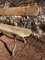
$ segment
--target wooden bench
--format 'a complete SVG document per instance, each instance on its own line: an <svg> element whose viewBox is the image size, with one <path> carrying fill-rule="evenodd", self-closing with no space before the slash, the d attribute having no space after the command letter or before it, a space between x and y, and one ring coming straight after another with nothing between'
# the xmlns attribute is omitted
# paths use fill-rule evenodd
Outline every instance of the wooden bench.
<svg viewBox="0 0 45 60"><path fill-rule="evenodd" d="M0 30L3 31L10 33L11 33L18 36L23 38L23 39L26 44L26 41L24 37L28 37L31 33L32 35L32 31L29 29L23 27L22 29L22 27L14 26L9 25L0 23ZM13 57L14 55L14 54L16 46L16 39L14 40L15 44L14 42L14 47L12 53Z"/></svg>
<svg viewBox="0 0 45 60"><path fill-rule="evenodd" d="M37 16L39 12L39 7L34 5L33 6L29 6L17 7L13 7L5 8L7 7L3 8L0 8L0 15L7 15L16 16L14 15L19 16ZM14 35L18 35L18 36L23 38L23 39L26 44L26 41L24 37L28 37L31 33L32 35L32 31L29 29L22 27L24 28L21 27L8 25L6 24L0 24L0 30L3 31L14 34ZM14 42L14 47L12 53L13 56L15 51L16 45L16 39L14 40L15 44Z"/></svg>

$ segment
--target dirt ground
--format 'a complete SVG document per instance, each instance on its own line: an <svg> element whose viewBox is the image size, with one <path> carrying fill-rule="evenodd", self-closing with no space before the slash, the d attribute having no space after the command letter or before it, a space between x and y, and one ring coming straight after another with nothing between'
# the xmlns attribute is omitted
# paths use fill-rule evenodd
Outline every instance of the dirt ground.
<svg viewBox="0 0 45 60"><path fill-rule="evenodd" d="M45 60L45 43L35 42L35 39L30 36L31 37L26 38L27 43L25 44L21 41L17 41L16 45L17 43L17 46L15 50L15 56L11 56L11 52L13 47L14 41L14 40L10 38L5 35L4 35L0 37L0 60L4 60L2 59L7 60Z"/></svg>

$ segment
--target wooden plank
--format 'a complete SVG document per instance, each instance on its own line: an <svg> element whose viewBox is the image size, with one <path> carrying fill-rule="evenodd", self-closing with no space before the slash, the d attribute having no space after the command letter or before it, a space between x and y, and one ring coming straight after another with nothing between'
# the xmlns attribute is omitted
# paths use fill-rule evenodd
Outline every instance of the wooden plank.
<svg viewBox="0 0 45 60"><path fill-rule="evenodd" d="M0 15L10 15L23 16L37 16L39 12L39 7L34 5L33 6L29 6L17 7L13 7L5 8L7 7L3 8L0 8Z"/></svg>
<svg viewBox="0 0 45 60"><path fill-rule="evenodd" d="M20 37L25 37L29 36L32 32L31 30L23 27L24 28L21 27L8 25L6 24L0 24L0 30L7 32L18 35Z"/></svg>

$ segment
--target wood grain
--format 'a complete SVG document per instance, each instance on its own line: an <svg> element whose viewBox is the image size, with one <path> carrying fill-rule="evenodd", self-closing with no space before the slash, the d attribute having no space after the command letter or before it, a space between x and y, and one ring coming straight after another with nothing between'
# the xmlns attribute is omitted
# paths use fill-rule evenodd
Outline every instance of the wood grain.
<svg viewBox="0 0 45 60"><path fill-rule="evenodd" d="M31 30L23 27L24 28L21 27L8 25L6 24L0 24L0 30L11 33L16 35L20 37L27 37L33 32Z"/></svg>
<svg viewBox="0 0 45 60"><path fill-rule="evenodd" d="M39 12L39 7L34 5L33 6L29 6L19 7L14 7L4 8L0 8L0 15L10 15L23 16L37 16Z"/></svg>

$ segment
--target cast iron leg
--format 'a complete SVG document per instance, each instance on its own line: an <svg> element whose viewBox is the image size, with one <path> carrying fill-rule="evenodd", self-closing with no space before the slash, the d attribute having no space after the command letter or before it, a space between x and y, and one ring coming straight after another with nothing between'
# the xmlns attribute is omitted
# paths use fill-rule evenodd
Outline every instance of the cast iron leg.
<svg viewBox="0 0 45 60"><path fill-rule="evenodd" d="M15 54L16 45L16 41L17 41L15 37L14 39L14 44L12 52L12 56L16 55Z"/></svg>
<svg viewBox="0 0 45 60"><path fill-rule="evenodd" d="M26 42L26 41L24 37L23 38L25 44Z"/></svg>

